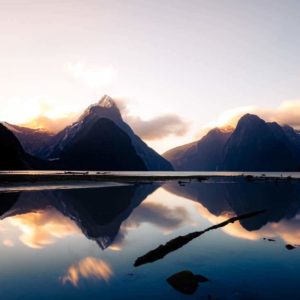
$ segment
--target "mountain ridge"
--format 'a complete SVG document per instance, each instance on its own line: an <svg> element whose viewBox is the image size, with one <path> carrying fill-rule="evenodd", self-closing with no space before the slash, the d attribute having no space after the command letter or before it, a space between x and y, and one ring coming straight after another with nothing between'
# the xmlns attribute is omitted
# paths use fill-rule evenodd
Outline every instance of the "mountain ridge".
<svg viewBox="0 0 300 300"><path fill-rule="evenodd" d="M299 170L300 164L300 135L290 126L281 126L274 122L267 122L255 115L251 114L244 114L240 119L235 129L227 132L217 128L210 130L204 137L197 141L171 149L162 155L171 162L176 170L185 171L295 171ZM220 136L215 136L216 131Z"/></svg>

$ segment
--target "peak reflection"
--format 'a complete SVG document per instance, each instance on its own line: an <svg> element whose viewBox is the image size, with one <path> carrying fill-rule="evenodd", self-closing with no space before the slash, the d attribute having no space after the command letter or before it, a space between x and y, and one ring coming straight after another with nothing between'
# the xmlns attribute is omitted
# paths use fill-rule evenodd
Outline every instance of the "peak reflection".
<svg viewBox="0 0 300 300"><path fill-rule="evenodd" d="M21 233L19 237L22 243L32 248L42 248L56 241L69 235L79 234L81 232L89 239L94 240L103 250L112 244L118 233L122 223L143 200L159 186L156 184L149 184L141 185L137 184L135 185L127 185L112 187L66 190L56 190L13 193L9 194L0 194L0 200L5 200L2 210L1 219L18 229Z"/></svg>

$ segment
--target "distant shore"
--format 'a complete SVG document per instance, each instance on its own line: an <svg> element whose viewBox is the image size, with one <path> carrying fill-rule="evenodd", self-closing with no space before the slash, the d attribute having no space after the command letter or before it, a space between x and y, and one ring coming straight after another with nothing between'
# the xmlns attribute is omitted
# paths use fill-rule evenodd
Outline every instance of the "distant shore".
<svg viewBox="0 0 300 300"><path fill-rule="evenodd" d="M263 173L259 172L176 172L178 171L170 172L136 172L130 171L126 172L108 171L0 171L0 187L9 183L38 183L57 182L84 181L95 182L99 181L122 182L150 182L172 180L195 180L202 181L215 178L225 179L242 178L249 181L254 180L300 180L300 173L272 172L267 172Z"/></svg>

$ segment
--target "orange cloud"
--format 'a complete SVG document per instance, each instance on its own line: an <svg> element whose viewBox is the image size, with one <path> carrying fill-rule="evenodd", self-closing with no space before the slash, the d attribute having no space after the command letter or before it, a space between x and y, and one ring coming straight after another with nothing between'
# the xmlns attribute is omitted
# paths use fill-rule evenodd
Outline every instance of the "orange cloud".
<svg viewBox="0 0 300 300"><path fill-rule="evenodd" d="M60 213L54 209L50 209L46 211L33 212L21 215L17 215L9 218L9 222L14 226L18 228L21 232L19 239L27 246L33 248L39 249L54 243L58 239L63 238L69 235L80 233L79 229L74 222L69 219L65 217Z"/></svg>
<svg viewBox="0 0 300 300"><path fill-rule="evenodd" d="M92 257L86 257L77 263L70 266L67 271L65 275L61 279L63 284L70 282L72 285L77 287L80 280L80 278L93 278L101 280L108 281L113 273L111 267L103 260Z"/></svg>
<svg viewBox="0 0 300 300"><path fill-rule="evenodd" d="M164 138L168 136L182 136L186 134L189 128L189 123L185 121L177 115L171 114L165 114L167 115L162 115L149 120L143 120L138 117L126 117L127 120L137 134L142 138L146 140L154 140Z"/></svg>
<svg viewBox="0 0 300 300"><path fill-rule="evenodd" d="M297 129L300 129L300 100L295 100L293 101L285 101L281 103L278 107L274 108L268 108L253 106L247 106L239 107L225 111L215 120L212 121L209 125L209 127L221 127L225 125L230 125L235 127L238 121L244 114L248 113L252 113L257 115L263 119L270 122L276 122L282 125L289 125Z"/></svg>
<svg viewBox="0 0 300 300"><path fill-rule="evenodd" d="M64 117L53 119L47 117L43 115L37 116L39 117L34 118L27 122L19 125L22 126L27 127L35 129L43 129L53 133L56 133L63 129L67 126L73 123L76 119L78 115L74 113Z"/></svg>

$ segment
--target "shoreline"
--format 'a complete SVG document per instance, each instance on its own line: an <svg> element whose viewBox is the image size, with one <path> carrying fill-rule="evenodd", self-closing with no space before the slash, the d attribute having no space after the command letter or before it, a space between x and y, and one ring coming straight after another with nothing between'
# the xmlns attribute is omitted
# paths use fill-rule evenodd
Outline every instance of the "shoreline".
<svg viewBox="0 0 300 300"><path fill-rule="evenodd" d="M211 179L244 179L248 181L275 180L273 181L284 180L300 180L300 173L291 173L267 172L263 173L255 172L198 172L147 172L136 172L90 171L9 171L1 172L0 173L0 187L3 187L8 184L51 183L76 182L113 182L130 183L134 182L138 183L177 180L194 180L203 181Z"/></svg>

